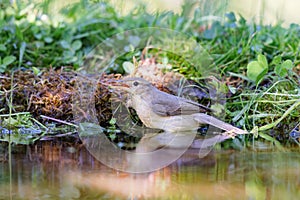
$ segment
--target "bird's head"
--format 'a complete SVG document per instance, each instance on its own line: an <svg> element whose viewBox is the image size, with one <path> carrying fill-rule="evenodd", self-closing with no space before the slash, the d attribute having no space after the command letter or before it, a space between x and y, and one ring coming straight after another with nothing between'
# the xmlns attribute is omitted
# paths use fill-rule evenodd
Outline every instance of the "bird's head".
<svg viewBox="0 0 300 200"><path fill-rule="evenodd" d="M141 94L145 92L146 92L153 87L152 84L145 80L146 79L140 78L135 77L133 78L126 78L117 82L117 85L110 86L113 88L122 90L128 92L132 94Z"/></svg>

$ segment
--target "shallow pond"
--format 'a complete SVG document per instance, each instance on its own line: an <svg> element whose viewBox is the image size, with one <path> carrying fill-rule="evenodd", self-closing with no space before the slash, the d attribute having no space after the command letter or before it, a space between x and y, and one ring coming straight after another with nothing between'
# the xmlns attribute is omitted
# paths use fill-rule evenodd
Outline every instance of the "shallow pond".
<svg viewBox="0 0 300 200"><path fill-rule="evenodd" d="M66 144L52 143L48 142L29 147L23 146L14 147L10 162L3 148L0 159L0 199L300 199L300 152L268 152L214 151L204 158L199 159L197 150L190 149L178 160L167 167L155 172L143 174L130 174L116 171L109 168L96 161L82 145L73 146Z"/></svg>

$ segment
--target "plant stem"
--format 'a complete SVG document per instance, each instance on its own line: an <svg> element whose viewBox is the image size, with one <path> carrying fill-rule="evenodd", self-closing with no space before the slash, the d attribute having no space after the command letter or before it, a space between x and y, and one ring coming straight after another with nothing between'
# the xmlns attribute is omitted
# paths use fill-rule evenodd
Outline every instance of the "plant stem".
<svg viewBox="0 0 300 200"><path fill-rule="evenodd" d="M11 113L11 109L9 113L10 114L4 114L0 115L0 117L9 117L13 116L22 115L30 114L30 112L23 112L15 113Z"/></svg>
<svg viewBox="0 0 300 200"><path fill-rule="evenodd" d="M274 122L270 124L268 124L259 128L258 130L261 131L267 130L276 126L277 125L286 117L298 106L300 106L300 100L296 102L280 117L280 118Z"/></svg>
<svg viewBox="0 0 300 200"><path fill-rule="evenodd" d="M13 199L12 196L12 162L11 145L11 136L9 133L9 142L8 146L9 158L9 174L10 180L9 178L10 182L10 198L11 200ZM13 82L14 72L12 72L11 77L11 87L9 103L9 127L11 124L12 109L13 95Z"/></svg>

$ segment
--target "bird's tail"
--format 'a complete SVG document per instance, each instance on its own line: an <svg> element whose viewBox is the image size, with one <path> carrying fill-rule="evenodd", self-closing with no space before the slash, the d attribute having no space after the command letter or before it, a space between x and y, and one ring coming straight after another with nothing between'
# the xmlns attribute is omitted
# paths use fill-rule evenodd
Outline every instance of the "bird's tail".
<svg viewBox="0 0 300 200"><path fill-rule="evenodd" d="M197 113L193 115L195 120L202 124L208 124L214 126L223 130L237 134L246 134L250 133L246 131L233 126L220 120L216 118L203 113Z"/></svg>

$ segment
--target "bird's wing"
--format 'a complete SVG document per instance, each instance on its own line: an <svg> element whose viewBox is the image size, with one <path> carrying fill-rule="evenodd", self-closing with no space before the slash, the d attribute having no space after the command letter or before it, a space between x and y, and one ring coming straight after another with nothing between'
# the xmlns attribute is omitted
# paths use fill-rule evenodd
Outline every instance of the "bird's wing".
<svg viewBox="0 0 300 200"><path fill-rule="evenodd" d="M172 95L160 91L156 91L154 96L153 94L152 96L151 103L153 112L154 112L159 115L164 116L185 115L194 114L204 110L198 106L196 102L189 101L189 100Z"/></svg>

